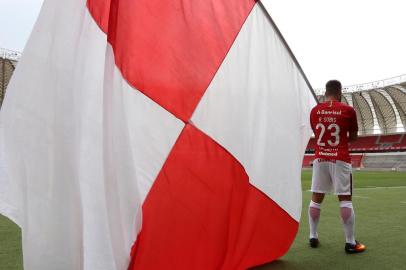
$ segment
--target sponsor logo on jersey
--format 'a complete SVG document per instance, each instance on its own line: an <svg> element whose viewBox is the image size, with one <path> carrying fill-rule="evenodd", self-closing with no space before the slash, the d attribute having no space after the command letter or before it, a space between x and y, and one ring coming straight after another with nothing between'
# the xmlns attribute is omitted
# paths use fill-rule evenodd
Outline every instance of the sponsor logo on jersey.
<svg viewBox="0 0 406 270"><path fill-rule="evenodd" d="M333 153L329 152L319 152L319 155L328 156L338 156L338 153L337 152Z"/></svg>
<svg viewBox="0 0 406 270"><path fill-rule="evenodd" d="M321 109L323 110L318 110L317 113L317 115L341 115L342 113L342 111L341 110L337 111L333 110L327 110Z"/></svg>

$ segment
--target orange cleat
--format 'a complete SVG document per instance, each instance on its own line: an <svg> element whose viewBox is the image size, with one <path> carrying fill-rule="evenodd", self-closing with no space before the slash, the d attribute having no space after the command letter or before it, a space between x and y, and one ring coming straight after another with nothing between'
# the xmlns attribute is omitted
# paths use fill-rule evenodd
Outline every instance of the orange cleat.
<svg viewBox="0 0 406 270"><path fill-rule="evenodd" d="M356 241L356 244L352 244L348 243L345 244L345 252L351 254L364 252L366 250L366 246L363 244Z"/></svg>

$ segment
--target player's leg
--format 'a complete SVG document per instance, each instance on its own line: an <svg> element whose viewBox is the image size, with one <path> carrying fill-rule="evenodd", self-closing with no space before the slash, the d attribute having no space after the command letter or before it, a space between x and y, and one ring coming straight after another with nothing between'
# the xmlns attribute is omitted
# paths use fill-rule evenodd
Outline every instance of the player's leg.
<svg viewBox="0 0 406 270"><path fill-rule="evenodd" d="M311 247L317 247L319 243L317 229L319 223L321 210L321 204L324 198L324 194L331 191L332 184L331 179L329 172L329 166L328 162L320 162L317 158L313 164L312 184L311 191L313 192L311 201L309 205L308 213L309 227L310 231L309 236L309 242Z"/></svg>
<svg viewBox="0 0 406 270"><path fill-rule="evenodd" d="M352 202L352 181L351 164L346 163L337 161L334 175L333 179L333 183L335 191L338 197L340 204L340 213L344 231L346 242L345 251L349 253L357 253L365 251L365 246L359 243L355 239L355 214Z"/></svg>
<svg viewBox="0 0 406 270"><path fill-rule="evenodd" d="M340 204L340 212L341 218L343 225L346 241L346 243L355 244L355 238L354 234L355 224L355 215L352 203L352 199L351 195L338 195L338 197Z"/></svg>
<svg viewBox="0 0 406 270"><path fill-rule="evenodd" d="M309 238L310 246L313 247L317 247L319 243L317 229L319 223L321 210L321 204L324 198L324 194L322 193L313 193L312 196L308 211L309 225L310 233Z"/></svg>
<svg viewBox="0 0 406 270"><path fill-rule="evenodd" d="M346 253L359 253L365 251L366 247L362 244L355 240L355 213L353 208L352 199L351 195L340 195L338 196L340 203L340 211L346 240L345 249Z"/></svg>

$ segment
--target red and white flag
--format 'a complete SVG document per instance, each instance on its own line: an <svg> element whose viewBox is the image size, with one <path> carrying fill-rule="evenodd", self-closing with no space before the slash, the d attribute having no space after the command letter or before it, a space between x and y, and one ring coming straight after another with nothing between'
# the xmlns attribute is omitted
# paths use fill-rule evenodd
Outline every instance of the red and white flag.
<svg viewBox="0 0 406 270"><path fill-rule="evenodd" d="M0 115L0 211L21 226L25 269L60 270L178 269L227 270L244 269L271 261L283 255L289 248L297 232L301 209L301 192L300 175L302 158L310 133L308 115L315 102L305 77L267 14L269 2L260 3L253 0L65 0L45 0L38 20L9 86Z"/></svg>

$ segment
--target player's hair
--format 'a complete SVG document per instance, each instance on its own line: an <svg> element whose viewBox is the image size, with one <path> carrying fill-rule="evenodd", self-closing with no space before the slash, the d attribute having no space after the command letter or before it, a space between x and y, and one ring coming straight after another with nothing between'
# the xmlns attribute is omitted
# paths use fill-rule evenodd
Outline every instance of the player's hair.
<svg viewBox="0 0 406 270"><path fill-rule="evenodd" d="M326 83L326 89L325 96L340 96L342 92L342 86L340 81L336 80L331 80Z"/></svg>

